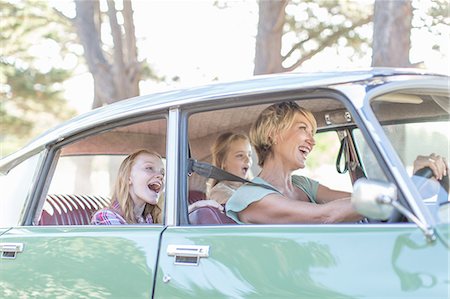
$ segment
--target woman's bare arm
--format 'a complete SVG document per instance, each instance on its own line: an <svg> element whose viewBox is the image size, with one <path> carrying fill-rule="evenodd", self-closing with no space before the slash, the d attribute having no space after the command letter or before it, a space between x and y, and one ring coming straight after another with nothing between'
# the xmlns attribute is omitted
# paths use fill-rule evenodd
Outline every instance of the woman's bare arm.
<svg viewBox="0 0 450 299"><path fill-rule="evenodd" d="M322 204L330 202L336 200L336 199L349 198L351 197L351 193L342 191L331 189L323 185L319 184L318 191L317 189L316 201L317 203Z"/></svg>
<svg viewBox="0 0 450 299"><path fill-rule="evenodd" d="M363 218L353 209L349 198L335 199L323 204L317 204L289 199L279 194L269 194L258 201L254 202L238 214L240 220L245 223L256 224L277 224L300 223L328 223L351 222L355 222Z"/></svg>

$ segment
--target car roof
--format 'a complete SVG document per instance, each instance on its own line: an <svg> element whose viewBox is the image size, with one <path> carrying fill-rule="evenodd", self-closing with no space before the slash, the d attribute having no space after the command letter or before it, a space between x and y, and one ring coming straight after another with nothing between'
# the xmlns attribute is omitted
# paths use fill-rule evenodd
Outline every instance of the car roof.
<svg viewBox="0 0 450 299"><path fill-rule="evenodd" d="M94 127L101 126L119 119L131 118L139 114L166 110L172 107L180 107L194 103L212 101L219 98L234 97L281 92L306 88L323 87L348 83L367 83L384 77L386 81L393 76L415 76L419 75L430 76L444 76L437 74L433 74L422 70L408 69L374 68L365 70L330 72L304 73L287 73L270 75L256 76L249 79L233 82L225 82L146 95L120 101L82 114L47 131L32 141L22 149L0 160L0 172L4 173L28 157L40 151L47 145L59 142L70 136L74 135Z"/></svg>

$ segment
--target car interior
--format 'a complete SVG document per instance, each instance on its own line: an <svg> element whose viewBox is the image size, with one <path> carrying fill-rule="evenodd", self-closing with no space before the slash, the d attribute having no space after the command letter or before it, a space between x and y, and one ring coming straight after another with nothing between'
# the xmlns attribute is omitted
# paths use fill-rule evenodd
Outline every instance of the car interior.
<svg viewBox="0 0 450 299"><path fill-rule="evenodd" d="M33 221L33 225L89 225L91 215L96 211L108 205L113 184L121 161L130 153L137 149L144 148L154 149L165 157L170 148L166 148L167 120L164 115L154 115L117 124L109 124L83 136L68 141L58 149L52 171L53 175L49 176L46 186L47 190L36 208L37 212ZM309 157L306 169L298 170L299 174L308 176L332 188L351 192L355 181L363 177L374 179L389 180L383 167L378 161L362 131L355 125L354 112L350 110L340 101L329 98L311 98L306 97L296 99L299 105L311 111L317 120L318 128L315 148ZM412 90L404 93L383 95L372 100L371 104L374 114L381 122L385 132L390 139L406 168L410 172L415 155L433 152L449 157L448 144L449 114L450 110L448 94L430 94L423 91ZM251 125L262 110L272 103L265 102L254 105L224 105L216 109L199 109L189 114L187 132L190 159L211 163L210 147L218 135L226 131L231 131L247 134ZM217 225L231 224L235 222L214 208L204 207L191 212L188 217L191 225ZM208 179L194 172L186 175L188 190L186 200L190 203L206 198L206 191ZM418 153L417 138L425 128L432 128L435 139L428 144L421 143L422 147ZM257 158L254 154L251 172L254 177L258 174Z"/></svg>

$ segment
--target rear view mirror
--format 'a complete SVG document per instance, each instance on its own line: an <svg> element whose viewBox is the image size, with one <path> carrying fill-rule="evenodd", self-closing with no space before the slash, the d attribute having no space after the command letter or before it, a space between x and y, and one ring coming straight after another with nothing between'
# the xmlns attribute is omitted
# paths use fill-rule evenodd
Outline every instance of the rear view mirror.
<svg viewBox="0 0 450 299"><path fill-rule="evenodd" d="M351 201L353 206L360 214L372 219L383 220L387 220L392 213L394 208L394 207L389 203L397 199L397 189L395 185L385 182L370 180L363 178L357 181L354 185L354 190L352 194Z"/></svg>

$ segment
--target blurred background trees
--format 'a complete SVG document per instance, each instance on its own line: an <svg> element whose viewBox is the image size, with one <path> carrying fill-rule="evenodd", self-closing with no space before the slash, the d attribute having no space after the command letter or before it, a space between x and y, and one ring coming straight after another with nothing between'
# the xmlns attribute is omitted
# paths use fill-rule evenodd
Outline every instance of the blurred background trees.
<svg viewBox="0 0 450 299"><path fill-rule="evenodd" d="M76 10L76 16L72 21L78 32L79 39L84 49L84 55L88 68L94 79L94 95L93 108L94 108L120 100L132 97L139 95L139 83L142 77L146 75L157 79L149 69L145 62L138 60L138 51L136 43L135 28L133 17L132 1L118 1L108 0L106 14L100 10L100 1L96 0L87 1L83 0L75 0ZM109 25L109 31L113 42L110 46L102 41L106 40L102 37L102 26ZM120 16L121 22L117 21Z"/></svg>
<svg viewBox="0 0 450 299"><path fill-rule="evenodd" d="M48 60L58 60L60 64L64 64L65 59L70 59L68 49L76 38L69 24L59 17L47 3L42 1L23 1L12 3L1 0L0 5L0 44L1 48L0 63L0 140L2 151L7 153L15 150L18 144L23 144L39 132L34 128L51 127L64 120L75 115L75 111L69 108L63 94L62 83L73 75L70 68L56 67ZM46 50L47 57L36 57L35 52L42 52L42 48ZM50 57L56 52L59 57Z"/></svg>
<svg viewBox="0 0 450 299"><path fill-rule="evenodd" d="M91 73L93 85L79 87L93 90L92 107L97 107L140 94L144 80L161 81L166 74L160 75L149 66L153 59L151 53L141 53L135 31L147 25L135 21L134 2L125 0L74 0L65 2L73 15L54 7L56 2L22 0L0 0L0 98L0 156L10 153L32 137L57 123L74 115L75 111L69 107L64 94L64 83L78 75L80 68ZM254 8L249 14L256 14L253 35L248 37L255 40L253 74L262 74L292 71L310 70L325 57L333 55L346 62L345 66L351 65L376 66L422 67L423 53L416 52L412 35L437 37L430 46L437 56L447 56L450 31L449 0L378 0L368 1L332 0L290 0L266 1L246 0L252 3ZM182 12L197 18L207 17L195 14L195 5L213 5L224 12L237 3L223 0L208 3L202 2L192 2L192 11ZM168 14L167 22L158 27L162 32L170 26L184 26ZM168 5L172 4L173 11L179 10L180 3L167 1ZM232 18L228 22L244 24L246 20ZM183 55L184 45L180 44L175 55ZM149 9L159 9L155 2L149 2ZM205 44L195 44L199 49L207 46L208 40L201 41ZM226 57L232 65L233 57ZM167 47L163 41L158 47ZM176 74L173 83L180 78ZM212 74L209 78L220 78ZM189 32L193 37L197 32Z"/></svg>
<svg viewBox="0 0 450 299"><path fill-rule="evenodd" d="M302 66L303 63L327 48L349 48L352 56L360 56L370 49L370 37L365 35L361 28L372 21L372 4L366 1L318 0L285 0L281 1L259 1L259 13L258 32L256 38L255 63L254 75L292 71Z"/></svg>

